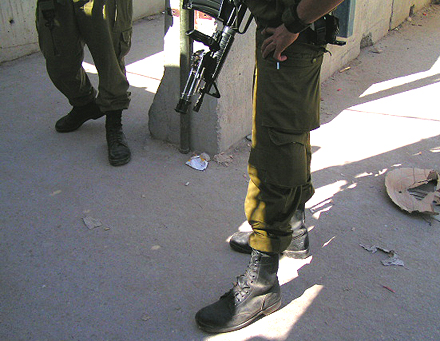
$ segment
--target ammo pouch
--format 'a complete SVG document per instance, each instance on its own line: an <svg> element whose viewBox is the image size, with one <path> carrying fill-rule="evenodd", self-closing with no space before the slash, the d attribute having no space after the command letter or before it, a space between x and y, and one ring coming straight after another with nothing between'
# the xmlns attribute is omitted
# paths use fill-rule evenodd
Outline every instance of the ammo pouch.
<svg viewBox="0 0 440 341"><path fill-rule="evenodd" d="M307 36L310 42L315 45L323 45L330 44L337 45L341 46L347 43L343 41L337 40L337 35L339 32L339 19L333 15L327 14L322 17L313 23L312 27L306 30Z"/></svg>

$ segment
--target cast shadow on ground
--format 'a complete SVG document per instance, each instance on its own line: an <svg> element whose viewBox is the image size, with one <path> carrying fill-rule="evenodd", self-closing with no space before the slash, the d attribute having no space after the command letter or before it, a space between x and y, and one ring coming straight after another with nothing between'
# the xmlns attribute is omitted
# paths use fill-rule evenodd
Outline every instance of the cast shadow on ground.
<svg viewBox="0 0 440 341"><path fill-rule="evenodd" d="M336 182L343 183L336 192L307 209L306 222L310 229L311 249L312 256L305 261L280 259L280 279L291 276L291 280L281 284L283 304L280 310L239 331L231 333L229 340L273 340L273 335L283 335L283 339L297 339L342 340L351 335L370 335L371 339L379 339L384 330L370 330L370 325L380 314L384 326L395 326L387 328L388 336L397 338L411 335L409 327L399 328L391 322L396 317L384 315L382 311L405 309L406 299L394 298L411 292L415 286L429 294L417 302L415 306L422 307L434 298L439 289L423 279L433 268L416 269L418 276L414 283L405 280L410 272L415 272L414 258L431 259L433 254L438 254L436 243L432 238L437 232L439 223L426 215L405 213L392 202L385 191L384 180L387 172L399 167L431 168L437 166L431 163L440 144L440 135L351 164L323 169L313 174L317 190ZM373 255L365 251L359 244L376 245L394 250L406 261L407 267L384 267L380 262L384 255ZM424 319L434 322L435 318L426 313L414 322ZM414 239L423 244L423 250L409 241ZM411 155L402 161L401 155Z"/></svg>

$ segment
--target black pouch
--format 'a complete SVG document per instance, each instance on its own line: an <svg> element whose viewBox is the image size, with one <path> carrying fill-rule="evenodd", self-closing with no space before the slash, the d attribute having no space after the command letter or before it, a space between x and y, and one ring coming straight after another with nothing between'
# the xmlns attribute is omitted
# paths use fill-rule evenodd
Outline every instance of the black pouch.
<svg viewBox="0 0 440 341"><path fill-rule="evenodd" d="M308 28L308 34L309 40L316 45L323 45L330 44L337 45L341 46L346 44L346 42L337 39L337 35L339 32L339 20L335 15L327 14L314 22L314 29Z"/></svg>
<svg viewBox="0 0 440 341"><path fill-rule="evenodd" d="M50 25L52 27L55 16L55 0L39 0L37 3L39 9L42 13L43 14L43 18L49 23L45 26L49 26Z"/></svg>

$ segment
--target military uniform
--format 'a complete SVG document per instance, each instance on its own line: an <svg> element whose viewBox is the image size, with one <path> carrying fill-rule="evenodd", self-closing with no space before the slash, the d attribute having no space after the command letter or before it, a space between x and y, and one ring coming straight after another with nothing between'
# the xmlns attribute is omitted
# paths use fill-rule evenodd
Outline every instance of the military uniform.
<svg viewBox="0 0 440 341"><path fill-rule="evenodd" d="M290 221L296 210L312 197L314 191L311 180L310 164L311 160L310 131L319 127L320 91L320 73L325 46L317 46L310 43L305 32L301 33L298 39L282 53L288 57L286 61L278 62L271 57L262 58L261 45L267 36L260 34L265 27L277 27L283 23L283 12L295 2L291 0L248 0L247 5L256 18L257 25L256 40L256 68L254 86L252 149L250 155L248 169L250 181L245 203L245 214L254 231L249 238L249 243L252 248L265 252L281 253L287 248L291 240L292 230Z"/></svg>
<svg viewBox="0 0 440 341"><path fill-rule="evenodd" d="M281 252L291 253L292 258L303 258L308 255L307 229L304 224L304 205L314 192L311 180L310 164L311 160L310 131L319 127L320 87L320 71L326 46L311 44L306 30L310 23L303 22L298 14L297 7L293 0L245 0L257 22L256 45L256 67L254 82L252 146L248 166L250 180L245 203L245 213L253 229L253 233L237 232L230 238L230 245L234 250L251 253L251 258L244 274L238 277L233 287L217 301L199 310L196 314L195 319L199 327L208 332L215 333L237 330L281 308L281 291L277 275ZM327 0L324 5L320 0L307 0L304 11L312 17L324 16L328 7L339 4L341 0ZM277 46L280 50L293 38L298 38L281 53L288 58L283 62L279 62L272 57ZM264 44L268 57L263 59L261 48ZM296 34L300 32L299 36L289 35L286 31ZM269 31L267 37L261 34ZM263 32L266 27L272 28Z"/></svg>
<svg viewBox="0 0 440 341"><path fill-rule="evenodd" d="M132 30L132 0L54 0L55 14L53 29L49 29L47 21L43 16L39 0L37 4L36 23L39 36L39 45L46 60L47 70L50 77L55 86L67 97L71 105L75 107L80 107L95 100L102 112L106 112L127 109L130 101L129 85L125 73L124 57L130 50ZM82 66L85 44L88 46L99 74L99 81L98 94L91 84L89 79Z"/></svg>

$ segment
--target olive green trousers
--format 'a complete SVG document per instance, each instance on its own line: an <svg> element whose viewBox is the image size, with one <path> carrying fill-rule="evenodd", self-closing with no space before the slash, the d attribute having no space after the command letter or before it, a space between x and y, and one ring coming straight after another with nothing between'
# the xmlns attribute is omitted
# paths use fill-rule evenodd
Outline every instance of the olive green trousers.
<svg viewBox="0 0 440 341"><path fill-rule="evenodd" d="M124 58L131 46L132 26L132 0L55 0L55 16L53 22L53 29L50 29L47 21L44 17L39 0L37 4L36 21L40 48L46 60L46 66L49 76L53 83L67 98L72 106L81 106L87 104L96 98L96 102L103 112L115 110L127 109L130 101L129 84L126 77ZM98 73L99 79L98 92L94 89L82 65L85 45L89 48Z"/></svg>
<svg viewBox="0 0 440 341"><path fill-rule="evenodd" d="M290 221L298 207L311 198L314 192L311 177L310 165L311 161L310 131L319 127L320 91L320 73L325 47L293 42L284 53L288 59L278 63L271 57L264 59L261 53L261 44L265 37L257 30L255 79L254 80L252 147L248 167L250 179L245 205L246 216L253 229L250 239L250 247L265 252L282 253L291 242L292 228Z"/></svg>

